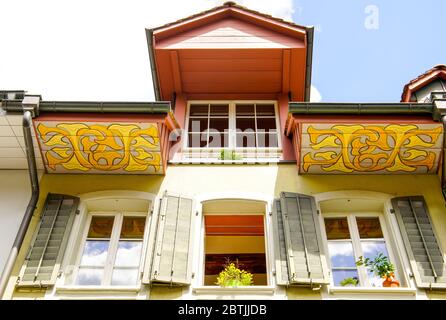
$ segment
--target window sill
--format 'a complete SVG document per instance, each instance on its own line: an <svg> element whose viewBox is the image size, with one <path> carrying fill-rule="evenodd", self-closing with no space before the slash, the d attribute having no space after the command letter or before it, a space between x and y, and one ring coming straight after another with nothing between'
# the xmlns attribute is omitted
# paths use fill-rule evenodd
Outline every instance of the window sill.
<svg viewBox="0 0 446 320"><path fill-rule="evenodd" d="M223 160L204 158L190 158L192 159L175 160L169 161L169 164L175 165L176 164L213 164L217 165L240 164L260 164L275 163L279 163L280 160L278 158L274 159L264 159L242 160Z"/></svg>
<svg viewBox="0 0 446 320"><path fill-rule="evenodd" d="M329 294L334 294L332 295L341 294L383 294L406 295L416 295L417 290L412 288L383 288L369 287L371 288L363 287L332 287L328 286L328 290Z"/></svg>
<svg viewBox="0 0 446 320"><path fill-rule="evenodd" d="M202 295L200 294L207 295L207 294L214 295L259 295L263 296L268 295L274 295L276 291L275 287L271 286L257 286L235 287L230 287L208 286L202 286L198 287L194 287L191 291L195 294Z"/></svg>
<svg viewBox="0 0 446 320"><path fill-rule="evenodd" d="M84 293L88 294L92 293L103 294L130 294L134 293L135 294L141 291L141 286L60 286L55 289L56 293L60 294L73 293L80 294Z"/></svg>

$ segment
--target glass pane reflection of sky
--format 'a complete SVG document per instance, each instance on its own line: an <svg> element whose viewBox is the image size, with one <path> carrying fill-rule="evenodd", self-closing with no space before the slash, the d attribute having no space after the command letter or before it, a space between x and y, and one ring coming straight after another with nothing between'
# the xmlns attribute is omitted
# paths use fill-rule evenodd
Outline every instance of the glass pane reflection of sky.
<svg viewBox="0 0 446 320"><path fill-rule="evenodd" d="M358 277L357 270L332 270L333 276L334 285L337 286L341 286L340 282L345 279L348 278L354 278L358 279Z"/></svg>
<svg viewBox="0 0 446 320"><path fill-rule="evenodd" d="M117 266L139 266L141 252L142 246L142 242L138 241L120 241L118 247L115 264Z"/></svg>
<svg viewBox="0 0 446 320"><path fill-rule="evenodd" d="M86 242L84 250L81 261L81 265L92 266L104 266L106 261L109 245L109 241L100 241L88 240Z"/></svg>
<svg viewBox="0 0 446 320"><path fill-rule="evenodd" d="M134 268L130 269L114 269L112 277L112 285L136 285L137 283L138 270L137 268Z"/></svg>
<svg viewBox="0 0 446 320"><path fill-rule="evenodd" d="M76 284L81 285L101 285L101 283L103 275L103 269L98 269L80 268L77 277Z"/></svg>
<svg viewBox="0 0 446 320"><path fill-rule="evenodd" d="M383 253L385 256L389 257L386 247L385 242L383 241L361 241L362 248L364 253L364 257L367 258L374 259L379 253ZM372 286L378 286L378 287L382 286L383 279L382 279L369 270L368 273L369 278Z"/></svg>
<svg viewBox="0 0 446 320"><path fill-rule="evenodd" d="M353 251L352 243L347 241L338 241L334 242L329 242L328 245L331 261L332 267L356 267L354 258Z"/></svg>

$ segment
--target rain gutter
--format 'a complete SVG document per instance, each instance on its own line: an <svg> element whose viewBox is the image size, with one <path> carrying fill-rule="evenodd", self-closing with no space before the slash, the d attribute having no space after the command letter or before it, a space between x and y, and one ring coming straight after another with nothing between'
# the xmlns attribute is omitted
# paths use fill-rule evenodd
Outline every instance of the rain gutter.
<svg viewBox="0 0 446 320"><path fill-rule="evenodd" d="M311 98L311 86L312 68L313 46L314 31L314 27L312 26L308 26L310 27L306 27L307 33L307 42L306 63L305 88L304 97L304 101L305 101L309 102Z"/></svg>

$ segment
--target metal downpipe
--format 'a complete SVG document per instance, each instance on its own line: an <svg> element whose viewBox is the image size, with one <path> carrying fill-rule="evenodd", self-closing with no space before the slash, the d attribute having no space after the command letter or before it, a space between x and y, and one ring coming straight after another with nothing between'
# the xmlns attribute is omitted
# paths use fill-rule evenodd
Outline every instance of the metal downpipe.
<svg viewBox="0 0 446 320"><path fill-rule="evenodd" d="M37 172L37 168L35 160L34 150L31 131L32 121L31 111L26 111L23 115L23 130L26 149L27 159L32 191L32 194L20 226L7 260L2 274L0 280L0 299L2 299L4 294L11 274L15 264L18 253L21 247L27 230L35 209L39 196L39 189Z"/></svg>

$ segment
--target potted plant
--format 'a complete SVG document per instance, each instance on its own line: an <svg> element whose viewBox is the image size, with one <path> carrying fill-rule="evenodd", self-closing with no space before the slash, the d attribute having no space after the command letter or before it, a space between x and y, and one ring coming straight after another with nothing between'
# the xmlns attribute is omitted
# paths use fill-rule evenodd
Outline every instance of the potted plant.
<svg viewBox="0 0 446 320"><path fill-rule="evenodd" d="M223 287L227 287L248 286L253 285L253 275L246 271L239 268L238 263L236 264L232 262L228 262L225 266L224 270L219 273L216 284Z"/></svg>
<svg viewBox="0 0 446 320"><path fill-rule="evenodd" d="M384 279L383 284L382 282L383 287L398 287L400 286L399 282L395 278L394 270L395 272L395 267L389 260L387 256L380 252L374 259L359 257L359 259L356 263L357 266L363 266L368 267L372 271L378 276Z"/></svg>
<svg viewBox="0 0 446 320"><path fill-rule="evenodd" d="M220 152L219 160L241 160L244 158L240 155L238 154L233 150L231 151L223 149Z"/></svg>
<svg viewBox="0 0 446 320"><path fill-rule="evenodd" d="M354 277L349 277L344 279L340 282L340 284L341 286L354 287L358 286L359 282L358 278Z"/></svg>

